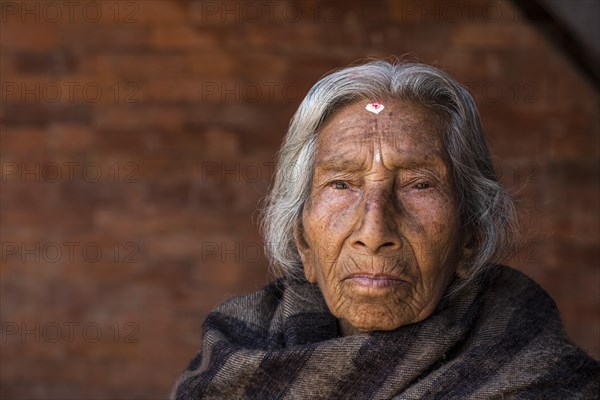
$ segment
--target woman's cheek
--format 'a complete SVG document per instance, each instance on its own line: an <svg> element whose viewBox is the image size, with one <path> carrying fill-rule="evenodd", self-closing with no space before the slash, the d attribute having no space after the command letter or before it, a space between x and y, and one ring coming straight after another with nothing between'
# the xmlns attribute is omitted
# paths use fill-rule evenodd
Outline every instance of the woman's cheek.
<svg viewBox="0 0 600 400"><path fill-rule="evenodd" d="M411 223L406 225L413 226L414 237L420 237L417 242L427 243L427 246L416 246L415 249L418 258L423 261L423 267L437 265L444 260L451 256L448 252L455 247L455 242L461 239L456 233L459 229L458 218L458 213L451 199L442 195L422 197L416 201L407 204L409 219Z"/></svg>
<svg viewBox="0 0 600 400"><path fill-rule="evenodd" d="M321 226L321 233L328 235L334 234L339 230L344 228L352 218L360 201L360 192L353 190L338 190L330 188L326 188L319 193L313 198L311 210L312 220L315 225Z"/></svg>
<svg viewBox="0 0 600 400"><path fill-rule="evenodd" d="M431 189L426 193L408 193L401 198L402 205L410 216L420 221L427 222L446 222L456 218L456 211L452 200L442 193L435 189Z"/></svg>

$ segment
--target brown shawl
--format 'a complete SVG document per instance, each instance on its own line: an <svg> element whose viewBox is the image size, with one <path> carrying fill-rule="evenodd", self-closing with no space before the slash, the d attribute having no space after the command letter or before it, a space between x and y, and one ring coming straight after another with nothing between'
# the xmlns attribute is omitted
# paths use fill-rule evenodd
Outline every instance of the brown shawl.
<svg viewBox="0 0 600 400"><path fill-rule="evenodd" d="M319 289L305 281L288 282L280 280L253 294L231 299L215 309L205 320L201 352L193 359L176 384L171 397L179 400L208 399L502 399L510 398L539 399L596 399L600 389L600 364L575 346L566 337L554 302L536 283L517 271L503 266L492 267L486 277L470 284L456 296L442 300L433 314L422 322L404 326L390 332L373 332L340 338L335 318L329 313Z"/></svg>

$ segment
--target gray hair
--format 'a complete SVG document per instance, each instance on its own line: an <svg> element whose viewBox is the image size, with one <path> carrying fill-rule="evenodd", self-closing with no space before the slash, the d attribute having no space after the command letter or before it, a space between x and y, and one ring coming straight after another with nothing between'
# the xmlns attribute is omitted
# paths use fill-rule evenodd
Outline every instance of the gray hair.
<svg viewBox="0 0 600 400"><path fill-rule="evenodd" d="M424 64L378 61L372 61L365 64L342 69L325 76L311 88L293 117L280 151L272 189L266 198L266 206L263 211L262 227L266 242L266 251L275 272L287 276L296 276L302 273L302 265L294 239L294 227L301 217L304 205L310 195L317 137L320 128L329 115L345 105L360 100L371 100L393 98L412 102L429 108L443 119L445 126L442 140L452 175L453 187L459 209L463 232L468 236L468 253L462 261L467 268L469 280L479 275L492 263L500 262L512 253L517 232L517 219L513 201L499 182L493 167L476 106L469 92L441 70Z"/></svg>

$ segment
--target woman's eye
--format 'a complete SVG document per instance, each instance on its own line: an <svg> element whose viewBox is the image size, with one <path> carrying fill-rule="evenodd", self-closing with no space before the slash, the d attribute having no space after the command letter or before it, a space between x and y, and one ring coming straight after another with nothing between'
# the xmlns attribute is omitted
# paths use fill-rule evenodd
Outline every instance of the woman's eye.
<svg viewBox="0 0 600 400"><path fill-rule="evenodd" d="M430 187L430 185L428 183L424 182L420 182L415 185L416 190L417 189L426 189Z"/></svg>
<svg viewBox="0 0 600 400"><path fill-rule="evenodd" d="M349 187L345 182L341 181L337 181L333 182L334 189L348 189Z"/></svg>

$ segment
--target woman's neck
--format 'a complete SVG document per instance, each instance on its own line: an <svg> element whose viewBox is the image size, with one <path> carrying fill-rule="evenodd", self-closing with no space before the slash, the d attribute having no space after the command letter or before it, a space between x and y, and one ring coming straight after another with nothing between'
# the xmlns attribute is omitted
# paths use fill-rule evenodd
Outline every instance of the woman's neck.
<svg viewBox="0 0 600 400"><path fill-rule="evenodd" d="M337 320L338 324L338 331L341 337L342 336L346 336L355 335L361 333L358 329L351 325L347 320L343 319L339 319Z"/></svg>

